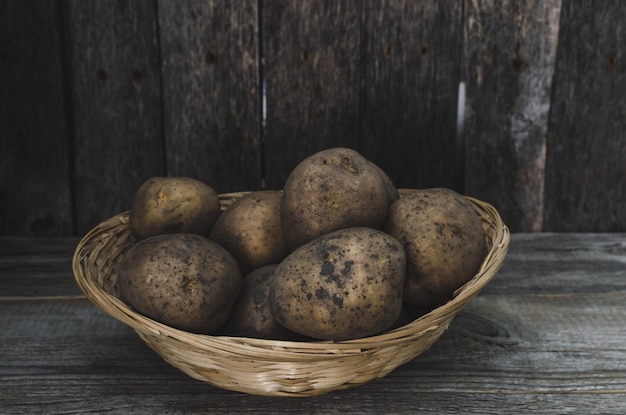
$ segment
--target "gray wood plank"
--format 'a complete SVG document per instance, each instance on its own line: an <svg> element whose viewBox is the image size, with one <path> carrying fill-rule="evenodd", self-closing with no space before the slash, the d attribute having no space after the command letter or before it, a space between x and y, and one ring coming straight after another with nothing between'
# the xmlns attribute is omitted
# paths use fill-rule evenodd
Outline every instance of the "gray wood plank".
<svg viewBox="0 0 626 415"><path fill-rule="evenodd" d="M0 299L0 357L0 386L3 392L0 407L2 413L78 412L143 413L323 413L327 414L398 413L524 413L551 414L564 412L621 414L626 408L626 330L626 310L623 306L626 296L626 234L545 234L512 234L512 242L507 260L496 277L453 322L438 342L427 352L383 378L357 388L306 399L290 399L253 396L218 389L192 379L170 366L144 344L130 328L110 317L84 299ZM9 238L0 240L0 259L22 255L25 264L39 250L45 258L67 252L71 244L53 240Z"/></svg>
<svg viewBox="0 0 626 415"><path fill-rule="evenodd" d="M465 134L466 158L466 193L495 204L505 221L513 231L542 231L546 140L557 43L559 36L559 19L561 0L512 2L488 0L471 0L465 2L466 39L464 48L467 89L467 114Z"/></svg>
<svg viewBox="0 0 626 415"><path fill-rule="evenodd" d="M360 29L360 3L354 0L327 0L314 2L299 0L286 2L263 1L262 25L264 60L263 74L266 81L267 105L267 121L264 144L266 159L265 167L268 187L280 189L291 171L302 159L325 148L341 146L357 149L358 144Z"/></svg>
<svg viewBox="0 0 626 415"><path fill-rule="evenodd" d="M626 141L623 133L626 128L626 66L624 59L626 52L626 8L624 3L614 0L597 3L592 1L564 2L562 23L560 32L548 140L546 169L545 231L592 231L617 232L626 230Z"/></svg>
<svg viewBox="0 0 626 415"><path fill-rule="evenodd" d="M78 238L46 238L6 237L0 239L0 301L10 298L16 300L20 298L59 297L78 296L82 295L73 278L71 263L74 250L78 242Z"/></svg>
<svg viewBox="0 0 626 415"><path fill-rule="evenodd" d="M160 74L155 3L151 0L127 1L68 1L68 15L72 93L72 108L75 143L74 155L75 171L75 197L77 209L77 231L80 236L101 221L129 208L132 196L141 183L150 177L164 174L161 113Z"/></svg>
<svg viewBox="0 0 626 415"><path fill-rule="evenodd" d="M518 413L520 407L539 413L558 413L559 404L579 411L596 404L609 414L624 408L623 397L626 392L626 362L623 348L626 313L621 305L625 298L623 292L572 296L480 295L429 351L384 378L356 388L307 399L291 399L258 397L218 389L194 380L171 367L145 346L131 330L94 308L85 300L18 303L0 303L0 321L5 329L0 341L3 399L0 403L3 413L17 407L17 412L65 411L146 413L167 410L177 413L194 412L258 413L263 411L331 413L413 413L417 409L437 413L454 409L472 413ZM586 337L580 333L595 333Z"/></svg>
<svg viewBox="0 0 626 415"><path fill-rule="evenodd" d="M460 50L462 39L462 1L421 1L397 0L386 2L383 8L378 1L364 2L363 21L360 130L361 134L359 146L364 155L385 170L397 186L407 188L441 187L456 188L457 175L463 175L463 165L458 163L455 131L457 103L457 91L461 73Z"/></svg>
<svg viewBox="0 0 626 415"><path fill-rule="evenodd" d="M188 1L184 2L158 1L158 8L163 81L164 136L165 140L167 171L168 175L189 176L203 180L219 192L227 192L260 189L262 184L262 156L260 142L260 102L258 41L259 37L257 2L250 0L232 1Z"/></svg>
<svg viewBox="0 0 626 415"><path fill-rule="evenodd" d="M63 40L60 22L60 3L49 1L26 2L13 0L7 0L0 3L0 120L0 235L63 236L71 235L74 231L70 177L69 133L64 92L63 61Z"/></svg>
<svg viewBox="0 0 626 415"><path fill-rule="evenodd" d="M572 233L532 233L518 234L513 235L507 256L500 272L485 289L484 293L512 293L533 295L562 293L575 294L606 292L622 292L626 290L625 268L626 234L620 233L611 234L593 233L584 234Z"/></svg>

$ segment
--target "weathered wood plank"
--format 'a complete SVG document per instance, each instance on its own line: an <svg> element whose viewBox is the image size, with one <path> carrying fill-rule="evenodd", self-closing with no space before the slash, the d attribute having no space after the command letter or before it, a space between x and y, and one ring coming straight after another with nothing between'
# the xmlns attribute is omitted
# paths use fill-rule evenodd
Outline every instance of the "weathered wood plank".
<svg viewBox="0 0 626 415"><path fill-rule="evenodd" d="M460 47L462 40L462 3L455 1L421 1L396 0L387 2L369 1L364 3L363 19L361 99L360 126L361 137L359 147L364 155L384 169L398 186L407 188L442 187L455 188L455 181L463 166L458 164L455 132L457 101L457 90L461 72Z"/></svg>
<svg viewBox="0 0 626 415"><path fill-rule="evenodd" d="M535 413L554 413L562 405L579 410L595 405L612 414L623 408L626 385L626 363L624 350L626 313L622 305L626 298L624 291L616 293L535 296L519 295L480 295L458 318L440 340L427 352L384 378L356 388L307 399L292 399L257 397L221 390L191 379L168 365L142 343L132 330L91 306L86 300L10 303L0 302L0 321L4 330L0 343L3 396L0 406L3 410L20 412L27 408L31 412L72 410L82 412L97 411L144 413L167 409L175 413L207 411L232 413L287 412L309 412L313 408L320 413L413 413L418 408L436 413L455 408L466 413L518 413L521 406Z"/></svg>
<svg viewBox="0 0 626 415"><path fill-rule="evenodd" d="M500 272L483 291L487 293L512 293L536 295L561 293L576 294L607 292L626 292L626 278L624 278L626 267L626 234L620 233L610 234L592 233L586 234L564 233L528 233L513 235L508 253Z"/></svg>
<svg viewBox="0 0 626 415"><path fill-rule="evenodd" d="M267 104L267 122L264 137L266 179L268 188L281 188L290 172L301 160L315 152L329 147L344 146L357 149L358 143L359 85L360 3L354 0L327 0L314 2L300 0L287 2L263 1L262 32L264 63L263 71L266 82Z"/></svg>
<svg viewBox="0 0 626 415"><path fill-rule="evenodd" d="M464 45L467 89L467 114L465 134L466 150L466 193L495 204L505 221L513 231L538 231L542 229L546 137L556 50L559 33L559 19L561 0L540 1L532 0L517 2L505 0L470 0L465 2L467 38Z"/></svg>
<svg viewBox="0 0 626 415"><path fill-rule="evenodd" d="M72 256L79 239L73 238L36 238L15 237L11 238L0 238L0 299L8 298L55 297L77 296L81 294L79 289L73 278L71 266Z"/></svg>
<svg viewBox="0 0 626 415"><path fill-rule="evenodd" d="M549 414L569 412L621 414L626 408L626 330L626 309L622 306L626 300L626 234L513 234L508 257L499 274L453 322L448 330L430 350L383 378L357 388L305 399L272 398L247 395L218 389L192 379L166 363L143 343L131 329L102 312L85 299L0 299L0 357L0 386L3 391L0 406L1 413L80 412L101 412L137 414L158 412L179 413L318 413L337 414L443 412L514 414L522 412ZM0 262L30 263L37 251L43 252L42 261L69 252L72 244L53 239L0 238Z"/></svg>
<svg viewBox="0 0 626 415"><path fill-rule="evenodd" d="M168 175L189 176L203 180L219 192L227 192L260 189L262 184L260 129L259 44L257 1L249 0L232 1L190 1L184 2L158 1L158 8L163 81L164 134L165 139L167 171Z"/></svg>
<svg viewBox="0 0 626 415"><path fill-rule="evenodd" d="M70 62L72 77L72 108L75 143L75 197L77 209L77 232L81 235L101 221L129 208L132 196L139 185L148 178L164 174L160 92L160 70L156 24L156 8L153 0L127 2L105 1L80 1L64 3L68 7L69 41L71 47Z"/></svg>
<svg viewBox="0 0 626 415"><path fill-rule="evenodd" d="M7 0L0 3L0 120L0 235L26 235L37 236L72 235L74 228L70 189L69 139L63 77L63 39L61 30L59 2L47 1L26 2L13 0Z"/></svg>
<svg viewBox="0 0 626 415"><path fill-rule="evenodd" d="M626 141L623 134L626 129L626 60L626 8L623 2L614 0L597 3L592 1L564 2L562 23L560 32L547 152L547 161L545 215L545 231L593 231L616 232L626 230Z"/></svg>

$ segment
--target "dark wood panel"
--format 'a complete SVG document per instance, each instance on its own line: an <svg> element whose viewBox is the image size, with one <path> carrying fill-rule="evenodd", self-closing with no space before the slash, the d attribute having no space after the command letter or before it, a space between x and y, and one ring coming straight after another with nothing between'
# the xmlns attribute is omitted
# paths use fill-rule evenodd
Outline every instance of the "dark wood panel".
<svg viewBox="0 0 626 415"><path fill-rule="evenodd" d="M77 229L80 235L101 221L130 207L130 199L139 185L150 177L164 174L159 60L155 1L149 0L128 2L106 1L80 1L66 2L69 9L69 42L71 46L70 62L72 77L72 110L74 123Z"/></svg>
<svg viewBox="0 0 626 415"><path fill-rule="evenodd" d="M626 125L626 3L614 0L601 2L586 1L576 2L564 2L550 122L550 132L548 137L545 214L545 230L556 231L626 231L626 141L624 134Z"/></svg>
<svg viewBox="0 0 626 415"><path fill-rule="evenodd" d="M258 13L256 0L217 1L158 2L163 81L164 131L168 174L194 177L205 181L219 192L260 189L262 182L260 131L260 102L258 40Z"/></svg>
<svg viewBox="0 0 626 415"><path fill-rule="evenodd" d="M499 209L504 221L514 231L538 231L542 229L543 197L546 137L550 107L550 96L559 27L561 0L540 1L530 0L515 2L495 0L467 0L465 4L467 38L464 45L467 89L467 119L465 132L466 150L466 193L490 202Z"/></svg>
<svg viewBox="0 0 626 415"><path fill-rule="evenodd" d="M365 1L363 26L360 131L360 149L364 155L385 170L399 187L445 187L454 188L457 175L462 173L463 166L458 164L455 132L458 84L460 79L460 47L462 39L462 3L457 1L421 1L398 0L386 2L383 7L379 1Z"/></svg>
<svg viewBox="0 0 626 415"><path fill-rule="evenodd" d="M133 193L143 180L156 175L183 175L201 178L221 192L282 187L289 172L300 160L318 150L334 146L353 147L385 169L400 187L451 187L494 204L513 231L622 231L626 229L626 145L621 133L626 128L626 71L623 63L626 8L615 0L598 3L586 0L575 6L561 0L512 2L500 0L430 1L341 1L195 0L178 4L162 0L116 1L4 1L0 7L0 76L4 86L0 90L0 235L81 235L98 222L128 208ZM459 80L466 82L465 142L454 143ZM262 127L262 78L266 80L266 126Z"/></svg>
<svg viewBox="0 0 626 415"><path fill-rule="evenodd" d="M26 2L15 0L7 0L0 3L0 116L0 235L71 235L74 230L72 213L68 147L69 141L63 78L63 41L59 23L61 14L56 1L44 1Z"/></svg>
<svg viewBox="0 0 626 415"><path fill-rule="evenodd" d="M267 184L268 188L282 188L289 173L301 160L315 152L330 147L341 146L358 148L358 126L360 18L361 9L360 2L353 0L335 0L314 1L299 0L295 1L263 1L262 33L267 99L267 122L264 139Z"/></svg>

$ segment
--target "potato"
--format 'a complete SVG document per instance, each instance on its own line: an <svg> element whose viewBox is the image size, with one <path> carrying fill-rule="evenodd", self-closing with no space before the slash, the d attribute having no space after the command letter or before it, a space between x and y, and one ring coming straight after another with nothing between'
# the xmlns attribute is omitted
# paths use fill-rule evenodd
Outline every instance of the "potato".
<svg viewBox="0 0 626 415"><path fill-rule="evenodd" d="M465 198L453 190L440 188L417 190L400 198L390 206L383 230L398 240L405 249L407 258L407 274L404 292L404 300L406 304L420 308L432 308L448 301L456 290L475 275L485 257L487 248L484 231L478 215Z"/></svg>
<svg viewBox="0 0 626 415"><path fill-rule="evenodd" d="M242 285L242 276L236 260L222 247L205 237L193 234L166 234L147 238L132 246L120 261L118 272L118 286L121 299L138 312L152 319L173 327L192 332L209 334L220 328L229 317Z"/></svg>
<svg viewBox="0 0 626 415"><path fill-rule="evenodd" d="M339 147L321 151L301 161L290 174L284 186L280 210L284 236L288 246L292 250L320 236L342 228L361 227L380 228L384 220L387 209L393 199L393 192L390 188L390 179L383 174L382 170L354 150Z"/></svg>
<svg viewBox="0 0 626 415"><path fill-rule="evenodd" d="M173 233L191 233L208 236L215 222L220 214L220 204L218 196L212 188L200 180L187 177L154 177L144 182L137 190L133 198L129 213L129 227L136 240L144 239L150 236Z"/></svg>
<svg viewBox="0 0 626 415"><path fill-rule="evenodd" d="M223 335L282 340L300 340L302 336L298 335L276 322L271 313L268 300L269 291L277 264L270 264L257 269L244 277L242 291L234 307L230 318L219 334Z"/></svg>
<svg viewBox="0 0 626 415"><path fill-rule="evenodd" d="M249 193L238 199L222 213L213 227L210 238L224 247L237 259L244 275L265 265L276 264L286 257L289 251L283 236L280 217L281 192L276 190L263 190Z"/></svg>
<svg viewBox="0 0 626 415"><path fill-rule="evenodd" d="M309 337L325 340L341 340L364 337L387 330L398 320L401 311L406 262L404 250L397 240L378 230L362 227L339 230L320 237L298 248L280 263L276 269L269 296L270 311L277 321L289 329Z"/></svg>
<svg viewBox="0 0 626 415"><path fill-rule="evenodd" d="M405 326L414 320L409 313L408 309L403 305L403 307L402 307L399 315L395 322L394 322L390 328L390 330Z"/></svg>

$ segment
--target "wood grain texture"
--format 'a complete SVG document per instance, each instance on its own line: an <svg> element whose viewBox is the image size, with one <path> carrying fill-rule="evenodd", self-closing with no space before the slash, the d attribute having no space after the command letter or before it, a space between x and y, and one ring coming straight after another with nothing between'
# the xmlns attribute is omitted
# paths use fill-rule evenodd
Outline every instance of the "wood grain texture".
<svg viewBox="0 0 626 415"><path fill-rule="evenodd" d="M576 3L564 2L563 14L557 59L555 82L550 121L550 133L548 137L545 216L545 231L601 231L616 232L626 230L626 141L623 136L626 126L626 59L626 8L624 3L614 0L599 3L586 1Z"/></svg>
<svg viewBox="0 0 626 415"><path fill-rule="evenodd" d="M0 413L87 412L125 414L171 413L176 414L205 413L249 414L258 413L370 414L385 413L404 414L425 413L513 414L601 413L621 415L626 408L626 358L625 345L626 302L626 234L527 233L513 234L507 259L496 277L453 322L437 343L428 351L380 380L352 389L304 399L254 396L218 389L191 378L164 362L128 327L95 308L87 299L50 296L17 298L0 297L0 374ZM75 239L0 238L0 281L11 275L2 264L28 268L34 263L70 256ZM35 273L24 272L23 279L47 283Z"/></svg>
<svg viewBox="0 0 626 415"><path fill-rule="evenodd" d="M85 300L65 300L42 302L0 303L0 321L7 332L0 342L3 395L7 398L0 403L3 413L23 412L62 411L130 413L150 413L165 411L176 413L302 413L414 413L417 409L432 414L455 410L465 413L518 413L521 408L540 414L559 413L564 406L576 412L598 405L607 413L617 414L624 404L626 364L622 348L624 315L622 296L595 295L539 297L533 302L524 297L480 296L458 318L440 340L427 352L384 378L357 388L305 399L270 398L247 395L218 389L192 379L170 366L142 343L132 330L95 309ZM493 334L497 328L508 336L508 342L503 344ZM597 335L591 340L579 334L590 330ZM584 316L574 312L578 305L587 307ZM34 327L38 328L37 340L30 337ZM21 339L21 348L14 347L14 342Z"/></svg>
<svg viewBox="0 0 626 415"><path fill-rule="evenodd" d="M467 92L466 164L465 179L466 193L494 204L499 210L505 222L514 231L538 231L542 229L543 215L546 138L557 42L559 34L561 0L540 1L532 0L517 2L505 0L467 0L465 4L467 38L464 45ZM548 192L545 197L553 197Z"/></svg>
<svg viewBox="0 0 626 415"><path fill-rule="evenodd" d="M129 208L132 196L141 183L151 177L164 174L161 117L160 71L156 25L156 10L154 0L126 1L68 1L69 42L71 46L70 63L71 68L73 125L75 141L75 197L77 209L77 231L81 235L101 221Z"/></svg>
<svg viewBox="0 0 626 415"><path fill-rule="evenodd" d="M257 1L249 0L233 1L191 1L183 2L159 1L158 8L163 80L164 135L165 139L167 171L169 175L194 177L203 180L219 192L227 192L259 189L262 184L260 134L259 42Z"/></svg>
<svg viewBox="0 0 626 415"><path fill-rule="evenodd" d="M515 235L511 242L507 256L503 265L506 277L496 276L485 289L484 293L513 293L533 295L565 293L570 294L592 294L604 292L626 292L626 280L620 278L624 271L626 244L625 234L571 233L527 233Z"/></svg>
<svg viewBox="0 0 626 415"><path fill-rule="evenodd" d="M291 169L306 156L330 146L354 147L385 170L400 187L451 187L494 204L512 231L544 231L613 232L626 230L626 142L622 136L626 126L624 50L626 7L618 1L567 3L560 0L472 0L456 1L362 0L281 1L267 0L196 0L177 3L160 0L116 1L5 0L0 7L0 187L0 235L38 236L81 235L99 222L128 208L133 193L149 176L184 175L203 179L221 192L282 187ZM458 81L466 81L465 140L455 144Z"/></svg>
<svg viewBox="0 0 626 415"><path fill-rule="evenodd" d="M78 243L78 238L47 237L43 239L39 238L19 237L2 237L0 241L0 299L17 298L80 296L80 291L72 276L71 265L73 252Z"/></svg>
<svg viewBox="0 0 626 415"><path fill-rule="evenodd" d="M285 2L263 1L262 34L267 100L267 123L265 133L266 174L268 187L281 189L291 171L302 159L325 148L340 146L358 148L359 84L360 2L353 0L332 0L314 1L297 0Z"/></svg>
<svg viewBox="0 0 626 415"><path fill-rule="evenodd" d="M63 71L63 37L59 23L61 14L58 2L48 1L27 2L8 0L0 3L0 120L0 235L25 235L38 236L71 235L74 231L71 201L69 140Z"/></svg>
<svg viewBox="0 0 626 415"><path fill-rule="evenodd" d="M457 90L460 79L460 47L462 40L462 3L455 1L420 1L397 0L387 2L369 1L364 3L361 69L360 137L359 148L364 155L385 170L397 186L410 188L441 187L454 188L456 176L463 173L457 162L455 129L456 125Z"/></svg>

